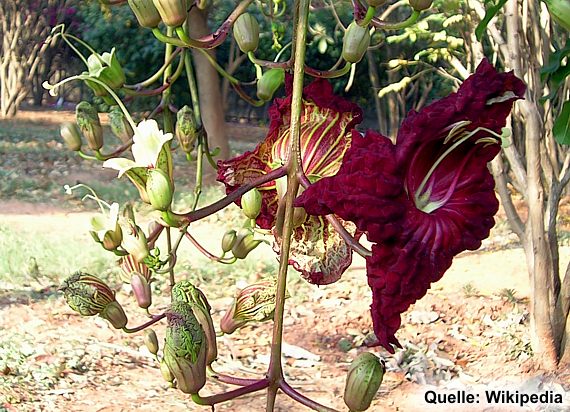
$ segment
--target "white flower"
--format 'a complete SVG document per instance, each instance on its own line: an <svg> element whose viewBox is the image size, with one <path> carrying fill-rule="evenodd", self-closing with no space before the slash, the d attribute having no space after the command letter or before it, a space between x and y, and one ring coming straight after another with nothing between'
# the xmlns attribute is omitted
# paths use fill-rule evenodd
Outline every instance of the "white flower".
<svg viewBox="0 0 570 412"><path fill-rule="evenodd" d="M119 171L118 177L120 177L128 170L139 167L148 169L155 167L160 153L164 145L173 138L173 133L164 133L160 130L156 121L151 119L141 121L137 126L133 138L133 142L132 150L134 161L126 158L114 158L106 160L103 164L103 167L115 169Z"/></svg>
<svg viewBox="0 0 570 412"><path fill-rule="evenodd" d="M108 213L102 213L92 217L90 222L91 228L91 232L94 232L99 240L99 241L103 242L106 234L109 232L113 233L117 231L117 225L119 214L119 204L113 202Z"/></svg>

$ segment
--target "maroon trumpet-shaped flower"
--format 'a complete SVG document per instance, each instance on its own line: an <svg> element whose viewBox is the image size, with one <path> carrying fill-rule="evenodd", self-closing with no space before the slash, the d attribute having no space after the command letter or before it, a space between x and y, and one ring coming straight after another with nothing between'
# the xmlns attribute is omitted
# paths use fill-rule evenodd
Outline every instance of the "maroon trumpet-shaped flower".
<svg viewBox="0 0 570 412"><path fill-rule="evenodd" d="M320 79L306 86L303 92L303 108L301 120L301 132L302 162L305 173L312 182L327 176L332 176L338 171L346 150L350 147L353 129L362 119L362 112L358 106L333 94L332 86L325 80ZM218 180L224 183L228 193L249 182L285 164L289 154L290 139L291 93L290 89L287 97L275 100L269 111L270 125L267 136L254 150L232 159L219 162ZM316 217L309 217L295 231L295 235L290 262L308 280L313 283L324 284L336 281L351 262L351 251L324 219ZM270 229L275 225L279 199L275 180L258 187L262 197L261 209L256 221L261 228Z"/></svg>
<svg viewBox="0 0 570 412"><path fill-rule="evenodd" d="M500 133L515 100L523 97L525 85L511 73L499 73L485 60L478 67L476 73L468 78L457 92L428 106L418 113L412 111L402 124L395 146L387 138L371 130L362 137L353 137L351 148L346 153L341 167L336 176L320 180L306 190L296 201L296 206L302 206L311 215L337 214L343 219L351 221L373 241L372 256L367 258L367 277L374 296L371 308L374 330L380 344L390 351L393 345L400 346L394 335L401 323L400 315L413 303L425 295L431 283L439 280L451 264L453 257L464 250L476 250L488 235L494 223L494 215L498 209L498 202L494 193L494 182L486 164L500 152Z"/></svg>

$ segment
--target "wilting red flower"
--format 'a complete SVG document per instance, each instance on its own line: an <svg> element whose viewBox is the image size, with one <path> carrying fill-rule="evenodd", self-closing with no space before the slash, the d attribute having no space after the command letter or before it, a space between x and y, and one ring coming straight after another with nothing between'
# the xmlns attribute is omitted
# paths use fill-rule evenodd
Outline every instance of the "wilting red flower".
<svg viewBox="0 0 570 412"><path fill-rule="evenodd" d="M439 280L451 264L453 257L462 251L477 249L489 234L499 205L494 193L494 182L486 164L500 152L500 132L515 100L523 97L525 85L511 73L499 74L486 59L478 67L476 73L467 79L457 92L428 106L418 113L412 111L402 124L395 146L387 138L373 131L368 131L364 137L355 136L336 176L320 180L305 191L296 201L296 206L303 206L309 214L320 215L334 213L346 220L353 221L359 230L366 232L370 241L374 242L371 256L367 258L367 277L374 296L371 309L375 332L380 344L390 351L399 344L394 335L401 323L400 315L414 302L425 295L431 283Z"/></svg>
<svg viewBox="0 0 570 412"><path fill-rule="evenodd" d="M301 120L301 140L303 169L310 180L315 181L323 177L334 175L339 169L345 152L350 146L353 128L362 120L362 110L355 104L334 95L331 85L324 79L314 81L303 89L303 108ZM284 164L287 159L290 140L290 119L291 95L290 90L287 97L275 100L269 111L270 125L266 138L252 151L227 161L218 162L218 180L224 183L228 193ZM351 251L324 219L312 217L307 219L301 227L296 229L290 262L311 283L324 284L336 281L351 262ZM262 195L262 209L256 221L261 228L270 229L275 223L279 198L274 180L259 187Z"/></svg>

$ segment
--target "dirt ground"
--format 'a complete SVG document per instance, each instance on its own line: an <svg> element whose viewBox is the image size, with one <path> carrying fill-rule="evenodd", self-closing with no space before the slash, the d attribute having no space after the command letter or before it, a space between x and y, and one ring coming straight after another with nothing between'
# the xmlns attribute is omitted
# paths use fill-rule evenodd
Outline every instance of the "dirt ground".
<svg viewBox="0 0 570 412"><path fill-rule="evenodd" d="M317 401L339 410L346 410L342 397L346 371L351 360L362 351L371 350L385 359L388 371L370 411L570 411L570 370L561 370L554 374L534 369L529 337L528 283L524 254L501 218L480 251L460 254L441 281L403 315L403 325L397 335L404 348L392 355L381 349L364 347L371 334L370 292L366 284L364 261L358 257L340 281L332 285L306 289L289 300L286 308L284 365L286 377L293 387ZM14 337L19 353L24 354L17 368L0 365L0 411L53 411L92 412L161 411L167 412L211 410L196 405L184 394L170 387L161 377L157 362L143 344L142 333L130 335L114 330L100 318L82 318L68 308L54 285L15 287L5 284L0 290L0 333ZM262 377L267 367L271 330L270 322L246 327L232 335L219 338L219 358L213 366L217 372L247 377ZM86 232L87 213L70 213L56 207L0 199L0 224L12 227L31 225L47 230L64 225L69 231ZM484 393L492 389L514 392L549 392L562 395L563 404L520 406L513 404L485 404ZM482 395L480 404L428 404L424 396L430 389L439 394L462 391ZM217 406L216 411L262 411L265 407L265 393L258 392ZM200 285L211 299L214 321L218 322L231 301L231 292ZM277 400L277 411L301 411L309 410L280 393ZM145 318L132 303L125 303L125 308L133 325L144 322ZM230 386L210 380L201 396L228 390ZM162 290L152 309L158 313L167 306L167 290ZM125 287L116 295L120 303L133 301ZM564 246L561 251L562 266L570 260L570 248ZM216 242L218 237L202 226L199 234ZM162 341L164 326L154 328ZM273 253L268 248L261 253Z"/></svg>

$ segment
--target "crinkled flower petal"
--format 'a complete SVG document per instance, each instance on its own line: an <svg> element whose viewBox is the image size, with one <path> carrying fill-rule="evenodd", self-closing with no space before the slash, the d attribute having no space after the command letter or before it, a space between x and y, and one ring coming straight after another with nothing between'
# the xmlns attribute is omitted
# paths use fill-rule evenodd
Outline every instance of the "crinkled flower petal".
<svg viewBox="0 0 570 412"><path fill-rule="evenodd" d="M303 109L301 121L301 143L303 150L303 167L307 175L312 178L334 175L340 166L344 153L350 145L352 129L362 120L362 112L356 105L333 94L332 86L326 80L318 80L305 87L303 95ZM267 136L254 150L232 159L219 162L218 180L226 185L227 193L282 165L286 162L290 140L289 126L290 118L291 95L285 98L275 100L269 111L271 121ZM256 223L264 229L270 229L274 224L278 200L274 182L270 182L260 187L263 199L261 212Z"/></svg>
<svg viewBox="0 0 570 412"><path fill-rule="evenodd" d="M392 146L388 140L375 132L368 132L364 138L355 138L336 176L318 181L304 192L296 201L296 206L303 206L309 215L334 213L356 223L358 229L366 232L369 240L376 243L372 248L372 256L367 258L368 281L373 293L372 314L375 333L381 345L393 352L392 345L398 345L395 334L401 323L400 315L415 301L425 295L432 282L439 280L451 264L453 257L462 251L477 249L494 224L493 217L498 208L493 179L486 165L500 151L499 140L496 135L504 125L514 101L523 96L526 86L511 73L498 73L487 61L483 61L474 75L467 79L457 92L428 106L418 113L411 112L402 125L396 145Z"/></svg>
<svg viewBox="0 0 570 412"><path fill-rule="evenodd" d="M304 279L313 284L324 285L336 282L350 265L352 261L352 251L335 229L324 218L312 216L303 225L295 230L292 239L289 260L289 264L299 271ZM342 222L346 229L354 235L356 228L352 222ZM276 236L274 247L275 252L279 253L282 238Z"/></svg>

